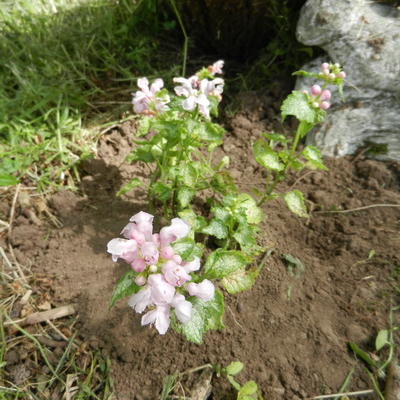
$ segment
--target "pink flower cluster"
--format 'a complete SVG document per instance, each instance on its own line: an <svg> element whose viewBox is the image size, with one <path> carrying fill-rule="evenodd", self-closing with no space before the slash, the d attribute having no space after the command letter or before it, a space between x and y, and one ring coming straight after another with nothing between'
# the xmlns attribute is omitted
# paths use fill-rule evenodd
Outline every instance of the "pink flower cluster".
<svg viewBox="0 0 400 400"><path fill-rule="evenodd" d="M320 72L321 77L327 78L330 80L334 80L338 78L343 80L346 76L345 71L341 71L340 65L338 63L332 64L326 63L326 62L322 64L321 65L321 74Z"/></svg>
<svg viewBox="0 0 400 400"><path fill-rule="evenodd" d="M197 106L199 112L207 118L210 118L210 106L211 104L208 98L210 96L214 96L221 102L222 97L224 82L223 78L216 78L212 80L206 79L199 79L199 76L196 74L187 79L182 77L174 78L173 81L181 85L175 87L175 93L179 96L183 96L187 98L182 103L183 108L188 111L193 111ZM224 64L224 60L220 60L208 67L208 71L212 74L222 74L222 69Z"/></svg>
<svg viewBox="0 0 400 400"><path fill-rule="evenodd" d="M312 86L310 90L311 94L306 90L302 91L309 97L309 100L313 106L313 107L322 109L323 110L327 110L330 106L329 99L330 101L331 96L331 92L327 89L322 90L320 86L316 84Z"/></svg>
<svg viewBox="0 0 400 400"><path fill-rule="evenodd" d="M137 84L141 90L138 91L133 94L132 104L135 112L143 114L152 115L157 113L166 111L168 108L167 104L170 102L170 97L166 94L159 93L164 85L163 80L159 78L154 81L149 88L149 83L148 79L144 77L145 78L139 78Z"/></svg>
<svg viewBox="0 0 400 400"><path fill-rule="evenodd" d="M186 300L184 294L186 290L190 296L195 296L205 301L211 300L214 296L215 289L213 283L206 279L199 283L187 282L192 280L191 273L200 269L200 260L197 256L191 262L184 262L180 256L174 252L171 243L188 235L191 228L182 220L178 218L172 219L170 226L163 227L158 234L153 234L153 215L142 211L130 218L130 222L124 228L121 233L126 239L118 238L112 239L107 246L107 252L111 254L114 262L120 258L126 261L138 275L135 280L136 284L143 287L129 299L128 304L140 314L150 305L151 309L142 318L141 325L154 324L160 334L165 334L169 327L171 307L174 308L177 319L184 324L190 321L192 316L192 303Z"/></svg>

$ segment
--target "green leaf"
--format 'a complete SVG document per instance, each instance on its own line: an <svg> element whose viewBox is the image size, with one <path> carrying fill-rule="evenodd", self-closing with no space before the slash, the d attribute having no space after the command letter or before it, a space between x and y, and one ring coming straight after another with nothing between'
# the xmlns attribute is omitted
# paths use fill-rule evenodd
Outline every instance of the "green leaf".
<svg viewBox="0 0 400 400"><path fill-rule="evenodd" d="M256 141L253 147L253 153L256 161L262 166L267 169L270 169L276 171L281 171L284 169L284 165L281 163L278 155L265 141L260 139L260 140Z"/></svg>
<svg viewBox="0 0 400 400"><path fill-rule="evenodd" d="M355 343L351 342L349 342L349 346L354 353L362 360L366 363L368 367L372 368L373 367L377 367L377 365L375 361L365 352L358 347Z"/></svg>
<svg viewBox="0 0 400 400"><path fill-rule="evenodd" d="M235 271L246 266L250 262L249 258L245 256L241 251L218 249L209 255L206 262L204 266L204 274L207 278L212 279L220 279L225 277L229 275Z"/></svg>
<svg viewBox="0 0 400 400"><path fill-rule="evenodd" d="M137 148L129 155L128 154L127 161L129 162L142 161L147 163L154 162L155 160L154 156L153 156L151 151L152 147L151 145L141 145L141 146Z"/></svg>
<svg viewBox="0 0 400 400"><path fill-rule="evenodd" d="M224 222L220 220L216 219L211 220L211 221L208 226L202 229L202 233L203 233L214 236L219 239L224 239L229 236L228 235L228 230Z"/></svg>
<svg viewBox="0 0 400 400"><path fill-rule="evenodd" d="M231 362L226 368L226 373L229 375L235 375L241 372L244 367L244 364L238 361L233 361L235 362Z"/></svg>
<svg viewBox="0 0 400 400"><path fill-rule="evenodd" d="M160 182L155 182L150 188L150 192L152 196L156 198L162 202L166 202L167 201L171 198L172 192L172 188L168 185L164 184Z"/></svg>
<svg viewBox="0 0 400 400"><path fill-rule="evenodd" d="M139 186L143 185L142 184L141 180L138 178L133 178L131 181L121 187L121 188L117 193L117 194L115 195L120 196Z"/></svg>
<svg viewBox="0 0 400 400"><path fill-rule="evenodd" d="M109 304L109 308L113 307L116 301L123 297L127 297L136 293L142 288L137 285L134 281L135 276L133 271L128 271L117 283L112 296L111 300Z"/></svg>
<svg viewBox="0 0 400 400"><path fill-rule="evenodd" d="M227 223L232 216L232 214L227 208L221 207L216 206L211 208L211 212L214 214L215 218L226 223Z"/></svg>
<svg viewBox="0 0 400 400"><path fill-rule="evenodd" d="M283 102L281 108L281 113L283 121L289 114L295 116L298 120L307 122L311 123L315 123L317 117L316 112L312 106L308 101L307 95L299 91L293 91Z"/></svg>
<svg viewBox="0 0 400 400"><path fill-rule="evenodd" d="M306 206L305 206L303 194L298 190L295 190L288 192L284 195L284 199L289 209L295 214L301 217L308 217Z"/></svg>
<svg viewBox="0 0 400 400"><path fill-rule="evenodd" d="M191 261L196 256L201 257L203 250L202 245L196 242L190 238L186 237L172 243L171 245L174 250L174 252L181 256L184 261Z"/></svg>
<svg viewBox="0 0 400 400"><path fill-rule="evenodd" d="M224 310L224 295L220 290L216 289L215 293L214 298L207 303L207 309L208 317L206 326L207 330L213 330L222 329L225 327L223 322Z"/></svg>
<svg viewBox="0 0 400 400"><path fill-rule="evenodd" d="M186 337L186 339L197 344L201 344L203 339L203 334L210 329L217 329L223 327L222 320L222 316L224 312L224 303L222 294L217 290L215 293L214 299L206 302L196 297L189 298L192 303L192 318L187 324L175 323L173 324L173 328L179 333L180 333Z"/></svg>
<svg viewBox="0 0 400 400"><path fill-rule="evenodd" d="M192 199L195 194L195 190L185 186L179 188L177 195L177 198L179 205L183 208L187 207L190 203Z"/></svg>
<svg viewBox="0 0 400 400"><path fill-rule="evenodd" d="M265 132L266 133L262 133L262 136L269 140L276 142L287 143L288 141L288 140L284 135L272 132L271 133Z"/></svg>
<svg viewBox="0 0 400 400"><path fill-rule="evenodd" d="M302 152L302 154L309 162L306 164L312 169L317 169L328 170L328 169L323 163L321 155L319 149L313 146L306 146Z"/></svg>
<svg viewBox="0 0 400 400"><path fill-rule="evenodd" d="M0 174L0 186L12 186L17 184L18 183L18 179L11 175L5 174Z"/></svg>
<svg viewBox="0 0 400 400"><path fill-rule="evenodd" d="M258 224L262 221L263 217L262 210L258 207L256 202L249 194L245 193L241 193L237 198L235 208L240 208L244 209L246 214L247 222L251 224Z"/></svg>
<svg viewBox="0 0 400 400"><path fill-rule="evenodd" d="M196 215L196 213L191 209L186 209L179 212L178 211L178 216L191 226L193 231L197 232L201 230L207 223L204 217Z"/></svg>
<svg viewBox="0 0 400 400"><path fill-rule="evenodd" d="M384 347L385 345L390 344L389 339L389 331L387 330L380 330L378 333L378 334L375 341L375 345L376 351L378 351Z"/></svg>
<svg viewBox="0 0 400 400"><path fill-rule="evenodd" d="M253 381L248 381L243 385L238 394L238 399L242 398L240 397L243 396L250 396L256 393L258 389L258 388L257 384Z"/></svg>
<svg viewBox="0 0 400 400"><path fill-rule="evenodd" d="M243 268L242 268L223 278L221 282L223 286L229 294L234 294L250 289L253 285L258 275L258 270L247 271Z"/></svg>
<svg viewBox="0 0 400 400"><path fill-rule="evenodd" d="M234 239L239 243L241 250L250 255L256 255L263 249L257 245L255 227L251 226L247 223L241 223L235 233L233 235Z"/></svg>
<svg viewBox="0 0 400 400"><path fill-rule="evenodd" d="M194 187L197 181L198 177L197 169L191 164L187 164L180 167L180 175L183 184L189 187Z"/></svg>

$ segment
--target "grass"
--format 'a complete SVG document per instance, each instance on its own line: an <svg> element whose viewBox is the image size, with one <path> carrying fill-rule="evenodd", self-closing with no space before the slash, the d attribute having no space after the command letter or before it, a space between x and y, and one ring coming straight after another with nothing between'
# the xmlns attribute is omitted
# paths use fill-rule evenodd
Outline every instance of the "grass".
<svg viewBox="0 0 400 400"><path fill-rule="evenodd" d="M172 42L163 48L170 49L161 53L157 37L167 29L160 23L155 0L144 0L137 3L127 0L116 1L110 0L26 0L6 1L2 0L0 10L0 125L0 175L12 175L44 189L50 186L72 186L78 178L77 163L95 152L95 132L83 129L90 119L104 112L103 99L116 100L123 104L122 109L129 109L130 93L138 76L170 71L173 67L165 67L168 56L168 51L175 51Z"/></svg>

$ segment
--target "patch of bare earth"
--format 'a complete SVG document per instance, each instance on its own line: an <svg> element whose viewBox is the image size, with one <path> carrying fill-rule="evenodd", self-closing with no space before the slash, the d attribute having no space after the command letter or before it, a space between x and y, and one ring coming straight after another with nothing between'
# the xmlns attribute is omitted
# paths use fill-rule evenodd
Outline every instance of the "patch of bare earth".
<svg viewBox="0 0 400 400"><path fill-rule="evenodd" d="M372 388L362 368L348 350L347 343L352 341L369 350L378 330L387 327L388 310L399 283L398 275L400 263L399 207L373 207L360 211L325 214L319 211L338 209L349 209L378 204L400 204L400 169L399 164L348 158L327 161L329 172L313 172L298 180L293 176L281 190L291 186L304 191L310 211L310 219L301 219L292 215L279 200L264 205L265 218L260 233L260 242L267 247L275 249L255 285L249 292L226 297L225 331L213 331L207 334L202 346L189 343L173 332L161 337L153 328L140 326L140 317L122 300L110 311L108 305L115 283L127 269L126 264L114 264L105 250L107 242L118 235L130 216L147 208L143 188L135 189L122 199L115 196L122 183L134 175L147 176L143 165L130 166L122 163L130 150L134 124L128 122L121 127L106 133L99 144L99 157L83 164L82 196L65 191L54 195L49 203L64 225L61 229L33 225L29 219L21 215L16 218L11 242L20 256L31 259L34 272L54 277L54 295L58 304L75 303L80 317L80 331L92 345L111 355L113 375L118 400L139 400L158 399L164 375L208 363L225 365L239 359L246 367L238 380L255 379L267 399L303 399L323 393L335 393L352 367L356 365L356 372L350 386L351 390ZM265 129L282 129L274 109L274 99L249 96L249 107L226 122L227 136L219 155L228 154L231 158L231 172L244 192L263 183L262 171L251 158L251 145ZM281 254L290 254L301 259L306 270L296 278L289 275ZM234 393L223 378L213 378L213 399L233 398Z"/></svg>

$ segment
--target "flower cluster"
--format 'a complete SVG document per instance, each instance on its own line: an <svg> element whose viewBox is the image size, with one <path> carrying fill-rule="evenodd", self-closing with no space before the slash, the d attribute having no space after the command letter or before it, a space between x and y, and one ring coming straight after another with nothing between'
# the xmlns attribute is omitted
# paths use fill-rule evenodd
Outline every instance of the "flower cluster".
<svg viewBox="0 0 400 400"><path fill-rule="evenodd" d="M318 85L316 84L311 87L310 92L312 93L310 93L306 90L302 91L308 96L309 101L312 105L315 108L319 108L323 110L327 110L330 106L329 99L330 101L331 96L331 92L327 89L323 89Z"/></svg>
<svg viewBox="0 0 400 400"><path fill-rule="evenodd" d="M202 77L202 71L201 71L187 79L183 77L174 78L173 81L179 85L174 88L176 95L186 97L181 103L183 109L187 111L192 111L196 109L209 120L211 104L209 96L213 96L220 102L222 97L224 82L223 78L208 79L209 76L213 78L215 74L221 74L224 63L222 59L207 67L208 77ZM153 115L169 110L167 105L170 101L170 97L165 92L161 90L163 83L162 79L156 79L149 88L149 83L147 78L140 78L137 83L140 90L135 93L132 101L135 112L140 114Z"/></svg>
<svg viewBox="0 0 400 400"><path fill-rule="evenodd" d="M344 79L346 76L345 72L341 70L340 64L336 63L334 64L330 64L325 62L321 64L321 68L320 77L331 81L334 81L338 79Z"/></svg>
<svg viewBox="0 0 400 400"><path fill-rule="evenodd" d="M153 215L142 211L130 218L130 222L125 226L121 233L125 238L114 238L107 244L107 250L112 256L114 262L121 258L127 262L137 274L134 282L142 288L128 300L128 304L140 314L149 306L153 308L142 317L142 325L154 324L160 334L165 334L169 327L171 307L174 308L177 319L184 324L190 321L192 317L192 303L184 297L185 290L190 296L195 296L205 301L210 301L214 297L215 287L209 280L205 279L199 283L187 282L193 280L190 274L200 269L200 259L196 256L191 262L184 262L180 256L174 252L171 244L177 240L186 237L190 231L190 226L178 218L172 219L170 226L163 227L158 234L153 232Z"/></svg>

